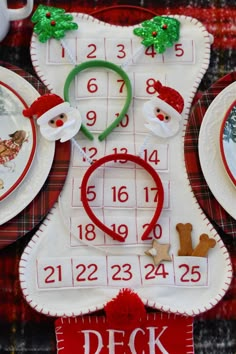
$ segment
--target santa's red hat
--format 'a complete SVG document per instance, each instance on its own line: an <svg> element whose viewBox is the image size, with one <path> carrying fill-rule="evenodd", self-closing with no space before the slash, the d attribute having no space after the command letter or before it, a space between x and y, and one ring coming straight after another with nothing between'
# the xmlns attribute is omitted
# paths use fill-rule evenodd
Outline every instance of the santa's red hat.
<svg viewBox="0 0 236 354"><path fill-rule="evenodd" d="M176 117L181 120L181 114L184 108L184 100L180 93L171 87L163 86L160 81L156 81L154 85L154 87L158 94L157 98L155 98L155 103L158 107L159 108L172 117Z"/></svg>
<svg viewBox="0 0 236 354"><path fill-rule="evenodd" d="M66 113L70 109L70 105L69 103L64 101L61 97L55 94L46 94L42 96L41 96L36 100L34 101L30 107L24 110L23 111L23 115L26 117L31 117L35 116L37 118L37 122L40 126L41 125L48 122L49 121L53 118L62 113Z"/></svg>

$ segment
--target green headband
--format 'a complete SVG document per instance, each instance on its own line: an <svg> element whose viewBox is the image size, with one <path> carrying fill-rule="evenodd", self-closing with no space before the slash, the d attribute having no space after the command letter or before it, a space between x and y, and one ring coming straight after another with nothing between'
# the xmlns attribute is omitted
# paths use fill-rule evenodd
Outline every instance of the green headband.
<svg viewBox="0 0 236 354"><path fill-rule="evenodd" d="M101 60L93 60L87 61L82 63L74 68L69 74L65 82L64 89L64 97L65 101L69 102L69 88L73 80L77 74L86 69L90 68L99 67L103 67L111 70L116 72L124 80L127 90L127 95L125 103L121 112L117 118L98 136L98 140L102 141L114 130L123 118L127 112L129 108L132 98L132 88L130 80L127 74L118 66L110 62ZM93 140L93 136L91 132L87 128L83 123L81 126L81 130L88 139Z"/></svg>

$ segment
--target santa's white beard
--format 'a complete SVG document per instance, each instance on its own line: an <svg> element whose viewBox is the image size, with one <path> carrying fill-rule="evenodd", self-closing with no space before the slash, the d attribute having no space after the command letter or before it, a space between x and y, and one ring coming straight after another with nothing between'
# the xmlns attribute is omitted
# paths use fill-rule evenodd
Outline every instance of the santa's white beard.
<svg viewBox="0 0 236 354"><path fill-rule="evenodd" d="M151 118L147 119L148 123L146 124L145 125L146 128L151 131L154 135L164 138L170 137L175 135L178 131L180 126L179 122L175 120L175 121L167 123L164 122L159 120L158 118Z"/></svg>
<svg viewBox="0 0 236 354"><path fill-rule="evenodd" d="M81 124L81 118L80 114L78 110L73 108L69 112L65 112L67 116L68 120L60 127L52 127L47 123L40 125L40 130L41 134L48 140L51 141L60 140L62 142L69 140L76 135L80 128Z"/></svg>

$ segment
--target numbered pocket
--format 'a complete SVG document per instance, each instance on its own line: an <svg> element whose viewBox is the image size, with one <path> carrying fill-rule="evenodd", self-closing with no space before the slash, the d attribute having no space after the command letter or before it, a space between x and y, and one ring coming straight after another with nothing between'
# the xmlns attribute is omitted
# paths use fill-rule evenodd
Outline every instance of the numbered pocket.
<svg viewBox="0 0 236 354"><path fill-rule="evenodd" d="M90 60L101 59L105 60L105 49L104 40L102 39L81 39L77 38L77 54L78 62L82 62Z"/></svg>
<svg viewBox="0 0 236 354"><path fill-rule="evenodd" d="M105 43L106 51L106 59L109 61L116 63L123 63L128 60L132 57L131 43L131 39L123 38L119 39L106 39Z"/></svg>
<svg viewBox="0 0 236 354"><path fill-rule="evenodd" d="M138 257L115 256L111 256L110 258L108 255L107 260L107 267L108 285L113 286L122 286L135 287L140 285L140 276L138 271L139 267Z"/></svg>
<svg viewBox="0 0 236 354"><path fill-rule="evenodd" d="M141 270L141 274L142 284L145 285L153 285L151 286L160 285L174 285L174 277L173 266L171 262L165 262L161 263L157 266L155 266L151 260L147 257L140 257Z"/></svg>
<svg viewBox="0 0 236 354"><path fill-rule="evenodd" d="M82 287L105 286L107 282L106 281L106 277L104 277L104 269L106 269L106 261L105 257L96 257L84 256L82 257L77 257L72 258L72 263L73 281L75 287Z"/></svg>
<svg viewBox="0 0 236 354"><path fill-rule="evenodd" d="M39 289L56 288L60 288L69 287L73 286L72 274L71 269L71 258L43 258L36 261L37 275L37 281Z"/></svg>
<svg viewBox="0 0 236 354"><path fill-rule="evenodd" d="M183 41L177 43L172 47L174 48L168 48L164 54L164 63L172 63L176 64L177 63L190 64L194 63L194 56L195 58L194 49L194 41L192 40L181 40Z"/></svg>
<svg viewBox="0 0 236 354"><path fill-rule="evenodd" d="M175 281L177 286L208 286L208 261L207 257L177 257L177 256L173 258L175 274Z"/></svg>

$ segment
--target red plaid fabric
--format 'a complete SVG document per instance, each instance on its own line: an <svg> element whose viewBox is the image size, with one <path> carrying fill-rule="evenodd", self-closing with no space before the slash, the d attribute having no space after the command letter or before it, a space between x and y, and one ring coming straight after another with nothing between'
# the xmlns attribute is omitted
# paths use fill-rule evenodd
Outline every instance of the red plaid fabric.
<svg viewBox="0 0 236 354"><path fill-rule="evenodd" d="M210 66L201 83L200 90L205 91L217 80L233 70L235 66L236 33L235 22L236 15L235 0L222 0L216 1L204 0L178 0L174 1L164 0L160 2L153 0L77 0L34 0L34 10L41 3L51 6L61 7L70 12L77 11L95 15L98 19L111 23L121 25L131 25L152 17L156 14L180 14L194 17L201 21L215 38L212 49ZM56 353L56 342L54 330L54 318L49 318L32 310L24 300L20 289L18 277L18 263L24 248L31 238L32 233L28 233L13 244L0 250L0 353ZM194 342L195 354L236 354L235 322L236 318L235 302L236 296L236 285L234 277L231 287L222 301L210 311L194 319ZM30 74L35 75L30 59L29 48L33 27L29 19L12 22L8 35L0 44L0 60L11 63L23 69ZM19 227L21 236L32 227L23 225L32 224L34 215L43 215L40 203L35 202L31 216L24 211L22 221L15 221L4 234L8 236ZM219 230L221 236L230 252L235 270L235 239L230 231L226 233L216 225ZM197 175L196 188L201 205L206 205L209 195L212 204L211 194L204 186L204 182ZM192 135L191 147L186 147L186 156L197 149L197 137L201 121L197 121L190 129ZM197 154L191 154L193 160L191 164L192 174L199 170ZM8 0L8 5L16 8L25 4L25 0ZM46 183L51 185L56 200L56 186L49 179ZM44 90L38 80L33 80L37 90ZM60 180L60 170L64 169L63 161L58 166L58 172ZM223 217L225 226L228 221L228 217ZM143 6L142 10L132 6ZM191 121L197 119L191 117Z"/></svg>

